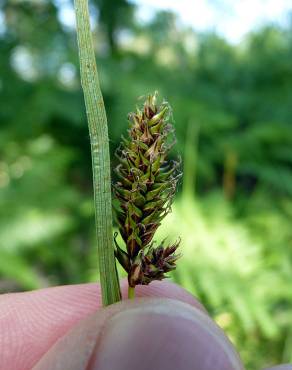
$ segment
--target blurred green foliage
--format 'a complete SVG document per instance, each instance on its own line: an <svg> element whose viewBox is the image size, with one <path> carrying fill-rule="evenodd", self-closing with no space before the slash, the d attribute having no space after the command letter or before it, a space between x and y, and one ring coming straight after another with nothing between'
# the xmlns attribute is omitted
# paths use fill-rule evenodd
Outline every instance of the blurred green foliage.
<svg viewBox="0 0 292 370"><path fill-rule="evenodd" d="M164 223L157 237L182 237L183 258L172 278L198 296L237 346L248 369L255 369L277 362L291 362L292 334L292 224L292 28L269 25L249 35L242 44L234 47L213 33L198 35L193 30L178 25L175 15L167 12L157 13L147 25L136 22L134 8L127 0L94 0L91 5L98 63L108 115L112 151L117 146L120 136L127 128L127 113L132 110L139 96L158 90L172 105L178 141L177 149L184 157L184 183L173 210ZM62 8L71 2L0 0L0 123L0 292L32 289L51 285L93 281L97 279L91 168L88 134L78 72L78 59L74 28L62 16Z"/></svg>

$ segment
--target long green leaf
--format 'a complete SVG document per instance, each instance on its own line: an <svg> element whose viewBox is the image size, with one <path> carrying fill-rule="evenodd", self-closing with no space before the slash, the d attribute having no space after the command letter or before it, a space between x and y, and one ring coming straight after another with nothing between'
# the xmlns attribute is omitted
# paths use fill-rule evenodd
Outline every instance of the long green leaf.
<svg viewBox="0 0 292 370"><path fill-rule="evenodd" d="M112 230L112 209L111 186L110 162L108 132L106 113L99 83L97 68L95 58L89 17L88 0L75 0L75 5L80 65L81 80L84 96L89 129L91 146L93 175L95 205L96 221L97 241L100 277L103 304L108 305L118 301L120 298L120 292L115 263Z"/></svg>

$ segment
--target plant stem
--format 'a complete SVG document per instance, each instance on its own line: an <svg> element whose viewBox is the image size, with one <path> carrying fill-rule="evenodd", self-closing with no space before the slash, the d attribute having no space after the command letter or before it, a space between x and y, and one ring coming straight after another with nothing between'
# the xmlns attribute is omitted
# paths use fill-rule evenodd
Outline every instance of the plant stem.
<svg viewBox="0 0 292 370"><path fill-rule="evenodd" d="M100 278L103 305L108 305L120 300L120 289L116 270L114 252L112 228L112 208L111 187L110 162L108 132L106 113L99 83L98 75L94 52L92 36L90 28L90 22L88 4L88 0L75 0L75 6L80 65L81 83L83 90L87 116L89 129L91 147L93 178L97 240Z"/></svg>
<svg viewBox="0 0 292 370"><path fill-rule="evenodd" d="M128 286L128 298L130 299L134 299L135 297L135 288L130 286Z"/></svg>

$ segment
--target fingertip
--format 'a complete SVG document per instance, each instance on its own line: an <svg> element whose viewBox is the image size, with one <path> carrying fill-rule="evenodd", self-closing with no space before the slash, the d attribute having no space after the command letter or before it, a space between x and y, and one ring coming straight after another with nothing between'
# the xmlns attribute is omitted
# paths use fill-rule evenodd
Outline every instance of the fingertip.
<svg viewBox="0 0 292 370"><path fill-rule="evenodd" d="M5 318L0 323L0 330L3 334L0 337L0 343L4 343L0 352L0 363L6 368L17 368L30 369L33 364L61 337L79 322L101 308L101 292L99 284L95 283L90 284L70 285L43 289L25 293L17 293L5 295L0 297L0 315ZM203 307L192 295L182 288L175 284L168 281L154 282L148 286L138 286L136 289L136 296L151 299L151 297L176 299L204 311ZM127 297L127 279L121 281L123 297ZM12 337L17 339L12 340Z"/></svg>
<svg viewBox="0 0 292 370"><path fill-rule="evenodd" d="M205 308L200 301L185 289L182 287L170 281L156 281L151 284L148 288L144 286L139 286L138 291L138 296L148 296L165 298L174 299L191 305L205 312L207 312Z"/></svg>
<svg viewBox="0 0 292 370"><path fill-rule="evenodd" d="M34 370L50 370L58 368L70 368L70 370L133 370L138 368L142 370L151 368L173 370L183 369L188 370L212 370L216 368L223 370L243 370L239 357L233 347L224 334L210 318L201 310L176 300L151 298L141 299L129 300L113 305L101 310L81 322L55 344L49 352L43 357Z"/></svg>
<svg viewBox="0 0 292 370"><path fill-rule="evenodd" d="M161 281L154 281L149 285L145 286L141 285L136 286L136 297L140 298L141 297L150 297L165 298L174 299L183 302L200 309L205 312L207 311L200 301L185 289L178 285L168 280ZM121 287L123 298L126 299L127 297L127 293L128 285L126 280L121 280Z"/></svg>

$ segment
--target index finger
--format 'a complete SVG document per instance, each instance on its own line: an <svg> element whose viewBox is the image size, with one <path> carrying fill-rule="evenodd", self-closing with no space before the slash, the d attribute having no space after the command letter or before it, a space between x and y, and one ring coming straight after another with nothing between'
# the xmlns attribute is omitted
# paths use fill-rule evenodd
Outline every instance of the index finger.
<svg viewBox="0 0 292 370"><path fill-rule="evenodd" d="M29 370L57 340L61 337L78 322L91 314L101 307L101 293L99 284L82 284L80 285L63 286L22 293L6 294L0 297L0 362L4 369ZM137 286L137 297L155 297L176 299L204 310L203 306L190 294L182 288L170 282L154 282L149 287ZM126 289L126 281L122 281L122 294L125 295Z"/></svg>

